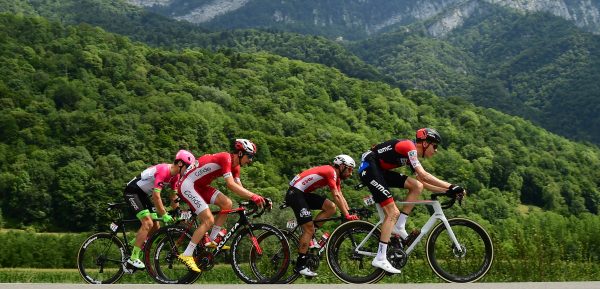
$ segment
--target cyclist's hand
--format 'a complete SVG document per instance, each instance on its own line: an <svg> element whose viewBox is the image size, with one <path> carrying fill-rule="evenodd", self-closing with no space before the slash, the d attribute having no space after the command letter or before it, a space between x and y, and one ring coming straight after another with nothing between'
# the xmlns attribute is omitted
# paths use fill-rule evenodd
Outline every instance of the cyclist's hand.
<svg viewBox="0 0 600 289"><path fill-rule="evenodd" d="M461 187L457 185L451 185L447 191L447 193L454 195L463 194L464 194L465 191L464 188Z"/></svg>
<svg viewBox="0 0 600 289"><path fill-rule="evenodd" d="M356 215L346 214L345 216L345 220L349 221L358 220L359 220L359 217Z"/></svg>
<svg viewBox="0 0 600 289"><path fill-rule="evenodd" d="M162 216L162 219L165 224L168 224L173 222L174 220L172 216L167 213L166 214Z"/></svg>
<svg viewBox="0 0 600 289"><path fill-rule="evenodd" d="M258 205L261 209L263 207L265 203L265 199L261 196L257 194L254 194L251 198L250 197L251 201Z"/></svg>

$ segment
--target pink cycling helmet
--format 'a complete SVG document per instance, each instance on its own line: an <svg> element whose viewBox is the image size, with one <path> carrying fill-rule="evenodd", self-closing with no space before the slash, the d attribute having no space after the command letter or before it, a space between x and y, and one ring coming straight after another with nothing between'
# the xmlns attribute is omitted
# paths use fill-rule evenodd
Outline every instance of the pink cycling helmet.
<svg viewBox="0 0 600 289"><path fill-rule="evenodd" d="M183 161L187 166L189 166L195 163L196 160L192 153L186 150L179 150L175 157L175 162L177 162L179 160Z"/></svg>

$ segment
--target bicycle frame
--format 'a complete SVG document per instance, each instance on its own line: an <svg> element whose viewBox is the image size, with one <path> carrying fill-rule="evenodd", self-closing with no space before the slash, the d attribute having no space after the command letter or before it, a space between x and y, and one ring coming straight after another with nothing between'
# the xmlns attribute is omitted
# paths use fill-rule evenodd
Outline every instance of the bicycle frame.
<svg viewBox="0 0 600 289"><path fill-rule="evenodd" d="M410 204L431 206L434 212L433 213L425 224L421 227L421 232L412 243L409 247L405 249L405 253L408 255L413 251L422 238L428 234L438 221L442 222L446 228L450 238L453 242L456 248L460 250L461 247L448 221L443 212L440 202L436 200L422 200L424 201L404 202L396 202L399 204ZM384 222L381 218L369 233L354 250L357 254L374 257L378 254L376 253L359 250L367 241L377 228Z"/></svg>

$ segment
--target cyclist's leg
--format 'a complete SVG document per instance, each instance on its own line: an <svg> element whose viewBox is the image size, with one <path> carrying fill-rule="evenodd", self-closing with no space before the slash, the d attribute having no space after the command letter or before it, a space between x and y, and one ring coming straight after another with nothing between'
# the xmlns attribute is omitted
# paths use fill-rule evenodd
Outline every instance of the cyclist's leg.
<svg viewBox="0 0 600 289"><path fill-rule="evenodd" d="M140 259L141 250L150 230L153 226L153 222L150 216L150 211L148 207L148 201L147 196L137 185L133 184L125 188L124 198L135 213L137 218L141 221L141 225L136 235L131 255L127 262L137 268L142 269L146 267Z"/></svg>
<svg viewBox="0 0 600 289"><path fill-rule="evenodd" d="M230 198L226 196L218 190L207 185L206 189L201 192L202 196L207 203L217 205L221 211L226 210L232 210L233 204ZM215 218L215 222L210 233L210 240L214 241L218 234L220 232L228 217L228 214L218 214Z"/></svg>
<svg viewBox="0 0 600 289"><path fill-rule="evenodd" d="M393 179L395 183L393 187L400 187L408 189L408 193L406 199L407 202L412 202L417 201L423 189L423 184L419 181L415 179L401 174L395 173L397 175L392 175L385 179ZM407 233L405 228L408 217L414 207L414 204L406 204L402 206L399 218L395 225L393 230L394 234L398 234L401 238L406 240L410 234Z"/></svg>
<svg viewBox="0 0 600 289"><path fill-rule="evenodd" d="M293 210L297 220L298 225L302 227L302 234L299 239L298 250L298 256L296 266L293 270L303 275L312 277L318 275L306 267L307 255L310 240L314 233L314 223L313 225L311 210L305 198L305 193L295 188L291 187L287 190L285 201Z"/></svg>
<svg viewBox="0 0 600 289"><path fill-rule="evenodd" d="M336 211L336 204L331 201L318 195L310 193L312 194L306 194L306 199L308 204L311 209L317 209L321 210L314 219L315 227L318 228L322 226L325 222L317 222L319 220L331 217Z"/></svg>
<svg viewBox="0 0 600 289"><path fill-rule="evenodd" d="M400 213L388 188L388 184L381 171L376 165L372 164L360 173L361 180L369 189L373 196L374 201L380 205L384 213L384 219L381 228L381 232L379 246L377 255L372 262L373 266L378 267L392 273L400 273L400 270L395 269L387 260L387 246L389 242L392 230L398 218Z"/></svg>
<svg viewBox="0 0 600 289"><path fill-rule="evenodd" d="M209 209L208 205L197 191L194 185L194 178L190 177L183 180L180 186L180 191L179 195L181 199L187 203L189 207L193 210L200 222L200 224L194 232L190 242L184 252L178 256L178 259L190 269L196 272L200 272L200 270L195 263L193 256L193 253L198 243L200 243L201 239L214 223L214 217ZM194 174L188 173L188 176L194 176Z"/></svg>

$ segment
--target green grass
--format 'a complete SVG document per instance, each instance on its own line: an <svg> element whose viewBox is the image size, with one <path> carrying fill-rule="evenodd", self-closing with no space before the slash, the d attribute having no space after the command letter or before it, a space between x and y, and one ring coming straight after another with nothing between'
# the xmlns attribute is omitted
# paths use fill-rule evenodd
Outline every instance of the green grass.
<svg viewBox="0 0 600 289"><path fill-rule="evenodd" d="M550 265L540 266L536 260L516 260L512 262L500 262L496 260L490 271L480 282L517 282L560 281L595 281L600 280L600 265L592 262L557 262ZM28 268L0 268L0 283L85 283L76 269L50 269ZM438 283L443 281L432 272L425 260L419 259L412 259L403 270L402 274L391 276L387 276L380 282L385 283ZM229 264L219 264L210 271L204 273L195 283L236 284L243 283L234 275ZM323 259L319 269L319 276L313 279L299 278L295 283L299 284L306 283L322 283L326 284L341 283L330 271ZM129 275L125 274L119 283L136 283L141 284L154 282L144 271Z"/></svg>

